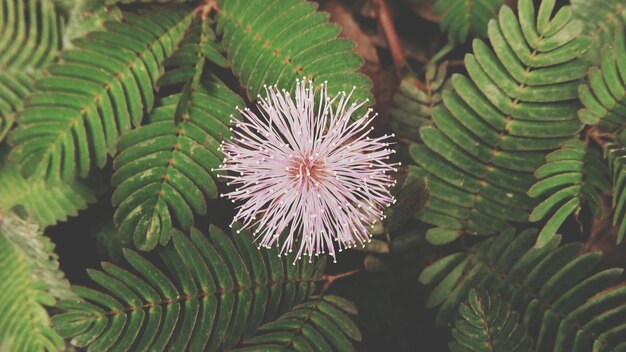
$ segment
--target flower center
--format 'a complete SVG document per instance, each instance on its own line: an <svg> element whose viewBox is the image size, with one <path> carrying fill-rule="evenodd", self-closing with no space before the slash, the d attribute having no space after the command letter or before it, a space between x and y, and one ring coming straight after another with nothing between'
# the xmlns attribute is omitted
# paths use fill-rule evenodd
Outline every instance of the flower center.
<svg viewBox="0 0 626 352"><path fill-rule="evenodd" d="M289 169L289 175L293 178L299 180L302 186L313 186L321 181L323 177L327 173L324 167L324 162L311 157L307 155L308 156L295 156L291 159Z"/></svg>

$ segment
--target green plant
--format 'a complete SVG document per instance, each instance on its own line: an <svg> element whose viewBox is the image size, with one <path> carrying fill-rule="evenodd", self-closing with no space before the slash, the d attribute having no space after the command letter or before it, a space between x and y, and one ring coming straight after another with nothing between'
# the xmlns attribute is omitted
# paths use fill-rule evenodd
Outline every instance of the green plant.
<svg viewBox="0 0 626 352"><path fill-rule="evenodd" d="M399 138L406 139L411 142L420 142L419 128L432 123L431 119L432 111L442 104L442 93L447 85L447 62L437 67L433 65L427 68L423 82L413 77L407 77L401 82L400 86L393 99L394 103L391 113L392 118L390 125Z"/></svg>
<svg viewBox="0 0 626 352"><path fill-rule="evenodd" d="M43 236L37 225L28 222L13 214L6 214L0 226L0 290L0 347L5 350L21 350L25 351L36 350L55 351L63 346L63 340L53 328L46 312L46 306L53 306L58 298L70 298L74 296L69 289L69 284L58 267L57 257L53 252L54 246L47 237Z"/></svg>
<svg viewBox="0 0 626 352"><path fill-rule="evenodd" d="M109 263L102 263L103 271L90 270L88 275L109 293L104 293L85 287L76 287L72 290L83 300L64 300L56 306L65 312L54 317L53 321L62 336L71 338L75 346L88 346L92 351L154 349L164 345L173 350L214 350L222 345L226 348L233 346L240 338L253 334L262 322L272 320L278 315L309 296L324 267L322 262L312 266L305 262L296 266L290 264L291 258L276 259L276 251L259 253L248 240L250 233L233 234L233 240L216 227L211 227L207 236L192 228L189 238L178 231L174 233L172 244L157 250L167 272L164 273L136 252L125 250L124 255L133 272Z"/></svg>
<svg viewBox="0 0 626 352"><path fill-rule="evenodd" d="M23 99L33 90L32 86L34 79L41 76L41 69L52 61L60 46L60 19L53 6L52 1L31 1L8 0L3 3L2 10L3 21L0 25L0 30L3 34L0 40L0 50L3 54L0 59L0 140L2 140L13 124L15 111L23 107Z"/></svg>
<svg viewBox="0 0 626 352"><path fill-rule="evenodd" d="M435 7L435 13L442 16L441 23L442 30L447 31L450 41L455 42L465 42L468 37L484 37L486 34L487 25L490 19L496 16L498 9L503 5L503 0L437 0Z"/></svg>
<svg viewBox="0 0 626 352"><path fill-rule="evenodd" d="M436 351L626 351L626 290L623 275L626 226L626 9L623 0L377 0L356 2L293 0L0 0L0 351L286 351L412 351L424 346ZM327 265L327 255L340 263Z"/></svg>
<svg viewBox="0 0 626 352"><path fill-rule="evenodd" d="M360 341L361 335L358 328L348 315L357 315L357 309L353 304L337 296L319 296L311 298L307 301L294 307L274 321L266 323L259 328L259 335L242 341L240 346L233 351L281 350L288 348L298 351L318 350L323 351L354 351L350 339Z"/></svg>
<svg viewBox="0 0 626 352"><path fill-rule="evenodd" d="M460 305L459 312L462 318L455 322L455 327L452 331L452 335L456 340L449 345L451 351L480 351L484 350L495 351L531 351L532 341L526 334L526 328L523 322L520 322L518 312L512 311L508 303L504 302L498 297L492 297L485 291L481 289L472 289L469 294L468 300Z"/></svg>
<svg viewBox="0 0 626 352"><path fill-rule="evenodd" d="M596 267L602 256L601 252L584 252L582 243L570 243L559 246L561 236L555 236L541 248L534 247L538 232L531 229L518 234L511 230L484 241L462 252L453 254L440 259L425 269L419 279L424 284L437 284L427 301L428 306L439 308L436 320L438 324L444 324L453 320L458 313L459 304L465 300L472 288L479 287L499 295L516 311L520 313L534 341L534 351L586 351L595 346L610 350L615 348L624 342L623 335L615 333L624 327L624 321L615 318L626 308L624 299L626 292L618 280L624 269L616 268L601 269Z"/></svg>
<svg viewBox="0 0 626 352"><path fill-rule="evenodd" d="M493 50L480 40L473 41L474 54L465 55L465 64L470 76L453 75L451 79L452 91L443 93L443 107L433 111L434 126L419 129L423 143L410 146L411 156L429 179L431 187L429 200L420 216L422 220L439 226L429 231L428 239L436 243L448 243L464 233L492 234L509 226L511 222L524 222L528 220L528 213L537 203L525 194L534 182L533 171L543 164L546 154L555 149L564 141L577 135L583 126L575 114L579 107L577 89L588 65L578 57L588 49L590 43L588 39L579 35L582 30L581 25L567 16L568 8L563 8L550 20L555 2L543 1L536 14L532 1L521 0L518 5L519 11L517 18L510 8L502 7L497 20L490 21L488 33Z"/></svg>

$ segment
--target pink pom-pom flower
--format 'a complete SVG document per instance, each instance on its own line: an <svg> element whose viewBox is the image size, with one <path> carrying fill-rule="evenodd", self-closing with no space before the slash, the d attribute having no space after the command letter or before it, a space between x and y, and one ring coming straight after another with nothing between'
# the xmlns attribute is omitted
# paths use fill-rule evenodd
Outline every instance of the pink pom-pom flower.
<svg viewBox="0 0 626 352"><path fill-rule="evenodd" d="M388 135L375 138L368 137L370 123L377 115L370 109L360 118L352 122L351 117L366 102L350 103L351 93L341 92L332 99L327 96L327 84L322 84L318 95L310 82L298 80L295 91L295 99L285 90L280 91L275 87L266 87L267 97L258 99L260 116L248 108L238 109L244 119L231 118L234 125L232 138L221 145L220 149L226 156L219 170L224 171L221 175L234 190L222 196L240 204L233 221L241 223L243 229L252 228L260 247L278 246L281 254L292 251L294 246L299 246L295 259L301 259L302 255L312 256L327 253L336 260L336 252L369 241L371 236L368 229L384 217L383 209L396 202L388 189L396 183L391 175L399 164L386 162L395 150L389 149ZM314 103L319 94L318 105Z"/></svg>

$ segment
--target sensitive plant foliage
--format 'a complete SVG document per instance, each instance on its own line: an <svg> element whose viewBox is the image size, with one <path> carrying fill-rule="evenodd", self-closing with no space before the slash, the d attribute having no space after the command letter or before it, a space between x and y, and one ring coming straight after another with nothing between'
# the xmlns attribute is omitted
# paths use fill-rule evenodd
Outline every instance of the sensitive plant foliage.
<svg viewBox="0 0 626 352"><path fill-rule="evenodd" d="M613 219L613 225L619 226L617 237L618 243L621 243L626 235L626 221L624 221L626 214L626 161L623 159L626 154L626 147L619 144L610 143L606 145L605 152L609 165L613 192L612 197L612 207L614 208Z"/></svg>
<svg viewBox="0 0 626 352"><path fill-rule="evenodd" d="M9 213L1 220L0 229L4 238L13 245L14 250L22 257L28 265L30 274L34 280L44 284L45 290L56 299L74 298L74 294L69 290L69 283L64 276L63 272L59 270L59 262L57 254L54 251L55 245L48 237L44 236L40 226L28 219L24 219L13 213Z"/></svg>
<svg viewBox="0 0 626 352"><path fill-rule="evenodd" d="M227 156L219 169L228 172L223 176L236 189L223 195L234 202L242 202L233 220L242 222L244 228L255 227L254 236L262 247L278 246L281 253L291 253L294 245L299 246L296 258L327 253L336 261L336 245L338 251L366 243L371 235L368 228L384 218L383 209L395 202L388 189L396 183L389 173L395 172L397 164L386 162L394 151L388 148L390 136L371 138L367 135L374 128L368 126L376 116L370 108L365 115L351 122L356 111L367 102L351 102L352 93L343 92L331 99L328 95L326 83L322 84L318 99L312 84L304 79L296 84L295 97L286 91L280 91L275 87L266 87L267 98L259 98L260 115L247 108L240 110L245 120L232 119L234 137L220 148Z"/></svg>
<svg viewBox="0 0 626 352"><path fill-rule="evenodd" d="M419 277L422 283L436 286L425 303L430 307L438 307L436 323L442 325L453 321L459 314L458 306L465 301L473 288L479 287L498 295L521 315L534 342L533 347L535 351L592 351L594 346L601 346L604 351L620 350L626 341L626 336L619 332L626 328L622 313L626 308L626 287L619 281L624 269L600 267L601 252L584 252L582 243L560 244L561 236L555 236L541 248L534 247L538 231L530 229L517 234L513 230L507 231L460 252L443 257L426 268Z"/></svg>
<svg viewBox="0 0 626 352"><path fill-rule="evenodd" d="M527 191L531 197L543 199L533 210L529 217L529 221L538 221L551 215L538 236L537 245L541 246L549 241L570 214L578 214L581 208L581 203L585 202L591 207L595 217L602 217L602 194L610 194L610 186L608 176L608 170L605 164L599 161L600 157L599 153L595 150L587 148L586 144L576 139L564 142L560 148L546 155L546 162L534 172L537 182Z"/></svg>
<svg viewBox="0 0 626 352"><path fill-rule="evenodd" d="M509 304L501 300L498 296L493 297L483 289L479 288L470 290L468 300L460 305L459 312L462 318L456 321L451 333L455 340L449 344L450 351L455 352L489 351L498 352L518 352L531 351L532 339L526 335L526 328L524 323L520 321L518 313L512 310Z"/></svg>
<svg viewBox="0 0 626 352"><path fill-rule="evenodd" d="M390 113L391 120L389 123L394 132L402 142L420 142L419 129L424 126L428 126L432 124L431 116L434 109L442 104L442 94L444 90L448 88L448 77L447 73L448 63L446 62L438 66L432 65L426 68L425 76L423 82L413 77L408 77L403 80L393 98L394 102L394 106Z"/></svg>
<svg viewBox="0 0 626 352"><path fill-rule="evenodd" d="M56 351L63 347L63 340L53 328L45 308L55 305L56 298L68 298L74 296L69 290L69 286L58 266L57 258L53 252L54 246L47 237L43 237L37 226L10 213L5 215L0 223L0 348L4 351Z"/></svg>
<svg viewBox="0 0 626 352"><path fill-rule="evenodd" d="M572 11L572 15L577 18L581 19L585 29L585 33L591 38L595 49L588 52L587 58L595 62L603 61L606 56L600 54L600 50L606 50L603 46L611 43L614 39L614 30L623 31L622 25L626 24L626 4L621 0L571 0Z"/></svg>
<svg viewBox="0 0 626 352"><path fill-rule="evenodd" d="M560 146L562 142L577 136L583 127L576 114L580 104L577 97L578 88L589 64L580 58L589 48L591 40L581 35L583 24L571 18L568 6L555 12L555 1L544 1L537 9L531 0L519 0L517 15L507 5L501 8L497 18L490 21L488 27L489 45L481 40L473 41L473 53L466 55L464 62L469 75L453 74L451 80L452 91L442 93L444 105L433 112L434 126L420 128L421 144L413 144L410 148L411 157L429 179L431 188L428 202L419 216L420 220L437 226L428 232L428 241L438 244L449 243L464 234L493 234L514 224L529 221L530 210L539 202L526 194L535 181L534 171L544 163L547 154Z"/></svg>
<svg viewBox="0 0 626 352"><path fill-rule="evenodd" d="M33 89L33 82L42 76L42 68L52 62L59 49L62 24L58 11L54 8L52 0L4 0L0 6L0 54L0 116L0 142L12 126L15 120L15 112L24 106L24 99ZM41 16L35 15L41 12Z"/></svg>
<svg viewBox="0 0 626 352"><path fill-rule="evenodd" d="M8 212L14 207L22 207L36 223L42 226L53 225L60 221L66 221L68 217L78 215L78 211L82 210L96 201L97 187L92 186L98 182L87 182L83 180L74 180L70 182L58 182L50 183L43 180L29 180L23 177L18 170L12 166L6 159L6 153L0 153L0 212Z"/></svg>
<svg viewBox="0 0 626 352"><path fill-rule="evenodd" d="M353 97L359 101L369 100L369 104L374 103L371 91L372 84L369 78L357 71L363 63L363 59L353 52L355 43L344 38L337 38L342 28L330 22L328 13L316 10L318 6L315 2L300 0L261 1L239 0L219 0L220 11L217 15L217 32L222 35L222 44L226 51L232 70L246 88L247 96L253 99L262 92L265 84L276 85L281 89L293 91L296 85L296 78L306 76L315 82L317 90L321 83L328 81L328 91L332 96L342 91L349 91L355 86Z"/></svg>
<svg viewBox="0 0 626 352"><path fill-rule="evenodd" d="M253 351L278 350L309 351L313 350L330 351L355 351L354 347L350 340L360 341L362 337L357 325L351 320L350 315L357 315L357 309L352 303L337 296L328 295L324 296L309 297L309 300L295 307L274 321L261 326L257 336L242 341L239 347L233 351Z"/></svg>
<svg viewBox="0 0 626 352"><path fill-rule="evenodd" d="M434 351L625 351L623 241L626 234L626 70L625 5L623 0L384 0L351 2L291 0L0 0L0 351L52 351L77 348L92 351L174 350L303 351L414 351L424 345ZM100 270L85 270L92 261L104 260ZM327 255L342 263L327 268ZM60 266L75 285L71 290Z"/></svg>
<svg viewBox="0 0 626 352"><path fill-rule="evenodd" d="M211 351L232 346L243 337L252 336L261 323L271 321L311 295L324 268L323 260L313 264L303 262L298 265L291 265L289 256L278 260L276 249L260 253L249 240L250 234L246 231L229 236L212 225L207 235L193 228L189 236L177 231L173 235L173 239L167 246L158 248L157 252L163 263L162 270L136 252L126 249L123 254L128 264L125 268L109 263L102 263L102 271L88 270L89 277L102 288L102 292L79 285L72 290L82 299L62 300L57 306L65 312L52 318L61 336L70 337L75 346L89 346L90 351L133 351L154 350L165 346L174 351Z"/></svg>
<svg viewBox="0 0 626 352"><path fill-rule="evenodd" d="M435 7L435 13L442 16L440 25L444 31L448 32L450 42L465 42L470 37L485 37L487 30L487 25L490 19L496 16L498 10L505 1L503 0L437 0Z"/></svg>
<svg viewBox="0 0 626 352"><path fill-rule="evenodd" d="M142 17L127 15L122 23L110 23L108 30L91 33L76 42L76 46L63 52L60 57L61 63L51 65L47 70L49 74L35 84L38 91L26 98L29 105L18 114L19 127L11 134L12 149L10 156L25 177L45 178L50 181L61 180L69 181L77 176L86 177L94 164L100 168L106 164L108 155L115 152L118 136L140 123L144 113L151 110L154 102L154 84L163 71L162 61L170 55L191 21L191 15L183 8L160 14L146 14ZM153 31L133 30L149 26Z"/></svg>

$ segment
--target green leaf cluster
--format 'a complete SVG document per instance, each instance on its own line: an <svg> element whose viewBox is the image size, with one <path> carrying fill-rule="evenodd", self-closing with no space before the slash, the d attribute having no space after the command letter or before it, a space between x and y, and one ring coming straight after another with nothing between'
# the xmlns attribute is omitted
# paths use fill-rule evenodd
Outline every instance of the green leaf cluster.
<svg viewBox="0 0 626 352"><path fill-rule="evenodd" d="M30 0L26 1L18 0L5 0L0 5L0 32L2 36L0 40L0 91L0 142L14 123L16 111L22 109L24 105L23 98L33 90L33 80L40 75L40 70L52 61L60 47L60 41L62 24L61 19L54 7L51 0Z"/></svg>
<svg viewBox="0 0 626 352"><path fill-rule="evenodd" d="M328 22L328 15L305 0L280 1L272 4L224 1L215 15L216 3L196 1L120 1L6 0L0 6L0 140L8 133L10 146L0 165L0 209L5 217L2 234L25 233L22 228L6 218L11 210L22 211L32 222L48 227L76 215L91 203L112 200L115 227L103 232L111 237L112 247L124 246L125 268L105 262L101 271L89 270L92 288L78 286L68 290L58 268L50 240L38 233L38 249L21 252L18 245L31 237L5 237L16 243L1 244L3 293L0 309L0 350L56 350L62 348L64 338L73 345L90 350L174 349L207 350L233 348L244 340L253 343L257 328L265 323L267 337L278 330L268 325L281 315L281 324L299 318L302 329L293 332L297 344L313 336L329 339L322 349L352 348L352 343L361 339L359 330L347 315L357 314L352 304L333 295L308 299L316 291L324 269L325 257L311 263L292 263L294 258L278 258L276 250L258 251L249 232L226 234L212 225L206 237L193 226L218 210L216 199L222 187L216 171L223 157L218 146L230 136L230 125L237 108L249 103L228 83L231 73L242 82L248 97L255 97L265 83L291 89L299 76L319 83L328 80L331 93L354 90L352 97L373 102L370 79L357 72L363 61L353 50L353 42L338 38L340 27ZM47 314L54 309L54 330ZM303 35L294 36L294 28L304 28ZM156 252L139 254L131 249ZM20 315L16 321L10 319L13 313ZM334 324L341 330L329 329Z"/></svg>
<svg viewBox="0 0 626 352"><path fill-rule="evenodd" d="M0 348L9 351L57 351L64 345L63 340L53 327L45 307L53 306L58 298L68 298L73 296L69 289L69 284L60 270L56 255L53 252L54 246L48 238L43 236L36 225L27 222L10 212L3 217L0 226Z"/></svg>
<svg viewBox="0 0 626 352"><path fill-rule="evenodd" d="M403 79L396 93L393 98L393 107L390 113L391 117L390 126L398 138L413 142L420 142L419 128L426 126L430 126L432 123L431 115L433 110L442 104L442 93L447 87L447 62L438 66L432 65L427 67L425 73L423 82L413 77L408 77Z"/></svg>
<svg viewBox="0 0 626 352"><path fill-rule="evenodd" d="M194 224L194 214L203 215L207 212L206 199L214 199L218 196L217 175L213 170L220 166L223 155L218 149L222 141L230 137L229 127L231 116L236 112L235 107L244 105L243 100L222 83L216 76L203 70L206 60L223 65L227 64L215 42L215 35L209 26L196 21L188 30L180 48L164 63L167 70L157 83L161 86L182 85L181 92L161 98L158 105L149 116L145 124L123 136L118 143L119 153L112 164L116 171L112 177L112 184L116 189L112 198L113 205L118 206L114 219L124 237L122 242L133 243L140 250L152 250L158 243L165 244L169 241L174 224L187 231Z"/></svg>
<svg viewBox="0 0 626 352"><path fill-rule="evenodd" d="M456 321L451 333L455 340L449 344L451 352L478 351L512 351L516 352L531 351L532 339L526 335L526 325L520 321L518 313L512 310L509 304L503 301L497 296L493 297L485 290L478 288L470 291L467 301L460 304L459 311L462 318Z"/></svg>
<svg viewBox="0 0 626 352"><path fill-rule="evenodd" d="M548 218L538 237L537 245L542 246L551 239L570 214L579 212L583 201L589 204L593 208L595 218L600 218L602 214L602 194L609 194L611 188L606 165L601 160L601 156L596 150L588 148L586 144L577 139L562 143L562 147L546 155L546 162L533 173L538 181L529 189L528 193L532 198L544 199L533 210L529 218L530 222Z"/></svg>
<svg viewBox="0 0 626 352"><path fill-rule="evenodd" d="M582 243L568 243L559 246L561 236L555 236L541 248L536 248L537 231L530 229L517 234L512 230L501 233L463 251L439 259L424 270L420 277L420 282L436 286L426 302L429 307L438 307L436 322L440 325L453 321L458 314L458 306L465 301L473 288L479 287L491 293L499 295L519 314L534 342L533 351L588 351L598 348L602 350L620 350L626 341L620 332L625 328L623 319L618 318L626 308L626 288L617 282L623 272L622 268L604 268L599 265L602 253L585 251Z"/></svg>
<svg viewBox="0 0 626 352"><path fill-rule="evenodd" d="M282 89L292 90L296 83L296 79L305 77L314 82L316 87L328 81L328 93L332 96L342 91L350 92L354 89L352 96L354 100L363 101L367 99L373 104L373 98L370 92L371 82L367 77L355 71L363 64L362 58L353 53L354 43L348 39L337 38L341 29L337 25L328 23L328 13L316 11L317 5L313 2L298 0L289 0L268 2L262 1L234 0L223 0L219 2L220 8L217 30L223 37L222 42L234 73L240 78L242 85L247 88L247 95L252 99L263 92L263 85L275 85Z"/></svg>
<svg viewBox="0 0 626 352"><path fill-rule="evenodd" d="M250 232L234 232L230 237L216 227L211 227L206 236L193 228L188 236L176 231L170 244L156 250L162 264L157 266L131 249L123 252L129 267L125 269L111 263L102 263L102 271L89 270L88 275L102 288L98 290L79 286L72 289L83 300L63 300L56 306L65 312L55 316L53 321L60 334L71 339L74 346L89 346L89 351L118 351L162 349L200 351L231 347L244 337L251 336L262 323L270 321L310 296L324 268L324 260L313 264L298 262L292 265L293 258L285 256L279 259L277 249L259 252L250 241Z"/></svg>
<svg viewBox="0 0 626 352"><path fill-rule="evenodd" d="M503 4L504 0L438 0L435 5L435 14L441 16L440 26L442 30L448 32L448 37L451 42L465 42L468 38L475 37L484 37L487 33L487 26L490 20L496 16L499 9Z"/></svg>
<svg viewBox="0 0 626 352"><path fill-rule="evenodd" d="M572 19L570 7L563 7L554 15L554 1L543 1L537 10L530 0L520 0L517 15L507 6L501 7L498 18L489 21L488 32L491 48L479 39L473 41L473 54L466 55L464 63L470 77L456 74L450 78L452 90L443 94L443 106L432 111L433 126L419 129L423 143L410 146L410 153L423 176L428 177L430 187L429 200L418 218L435 226L426 237L433 243L448 243L464 233L477 234L493 234L516 223L526 222L537 203L526 194L535 181L533 171L543 164L547 154L559 147L561 143L577 135L583 127L576 114L580 106L577 97L578 86L586 72L588 64L578 57L589 49L590 40L580 35L583 29L580 23Z"/></svg>
<svg viewBox="0 0 626 352"><path fill-rule="evenodd" d="M327 290L337 270L325 272L324 256L312 263L279 256L277 248L257 250L253 234L238 228L227 234L211 223L228 224L235 208L218 197L231 185L220 182L221 142L231 137L231 124L240 107L251 106L268 84L290 92L298 80L310 80L316 90L327 81L330 95L350 92L357 102L367 101L360 113L374 104L371 80L360 71L364 62L317 2L302 0L54 0L4 0L0 2L0 264L0 350L57 351L67 343L87 351L182 350L199 351L351 351L369 347L355 304ZM362 274L365 282L381 282L380 291L408 280L433 287L425 306L436 310L435 325L449 327L450 351L626 351L626 290L616 256L626 234L626 6L622 0L519 1L510 8L504 0L433 0L448 46L435 34L428 44L444 47L430 58L408 55L407 67L395 67L401 75L387 120L379 119L382 130L391 129L408 148L399 148L398 159L410 164L398 172L397 203L372 230L373 242L351 254L360 267L344 275ZM116 264L104 262L99 270L87 270L89 281L71 288L62 271L51 239L41 232L79 215L94 202L96 211L113 206L106 227L95 223L84 234L100 230L98 246L109 251ZM358 300L367 294L343 286L336 290ZM389 307L410 306L408 302L392 302L384 315L395 316ZM366 316L376 309L365 304L357 309ZM573 242L575 235L588 243Z"/></svg>
<svg viewBox="0 0 626 352"><path fill-rule="evenodd" d="M355 323L351 320L350 315L357 315L357 308L352 303L340 297L331 295L323 295L309 298L306 302L294 307L274 321L260 326L258 335L243 341L232 351L282 351L286 349L296 351L355 351L350 340L361 341L361 334Z"/></svg>

